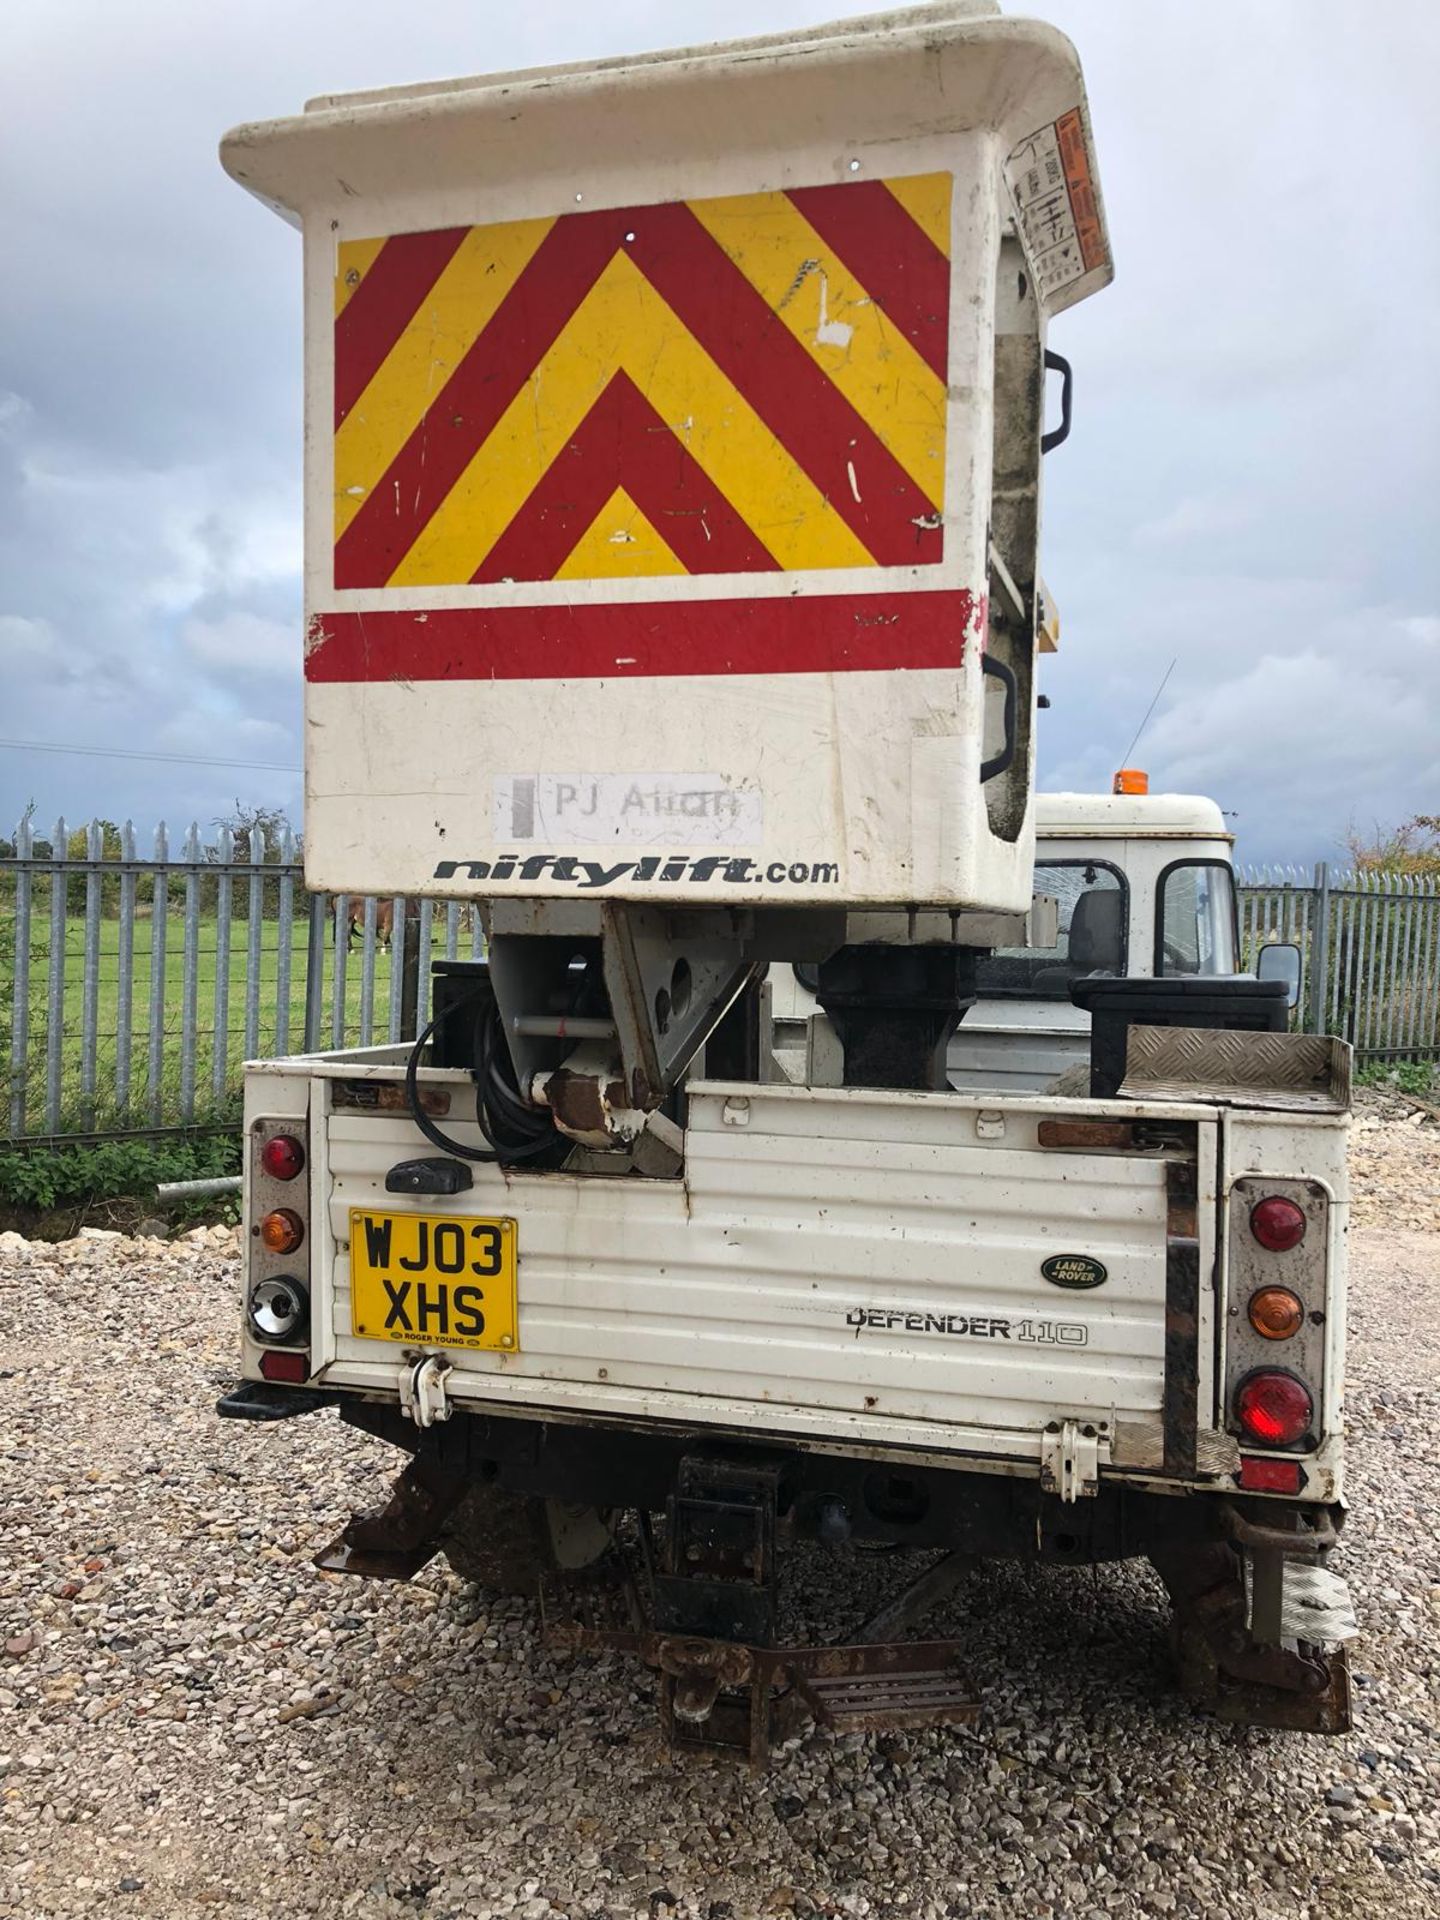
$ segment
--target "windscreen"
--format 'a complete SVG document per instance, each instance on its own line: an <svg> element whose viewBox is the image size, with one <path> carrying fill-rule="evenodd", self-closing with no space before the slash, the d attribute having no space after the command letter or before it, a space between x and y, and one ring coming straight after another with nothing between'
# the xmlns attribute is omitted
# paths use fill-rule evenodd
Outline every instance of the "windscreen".
<svg viewBox="0 0 1440 1920"><path fill-rule="evenodd" d="M1069 1001L1070 982L1089 974L1123 975L1126 963L1125 929L1129 895L1120 870L1099 861L1057 861L1036 864L1033 891L1057 898L1059 928L1056 944L1048 948L999 948L980 961L977 976L978 992L983 995Z"/></svg>
<svg viewBox="0 0 1440 1920"><path fill-rule="evenodd" d="M1223 976L1237 972L1236 914L1233 875L1228 865L1210 860L1173 865L1162 877L1158 907L1156 975Z"/></svg>

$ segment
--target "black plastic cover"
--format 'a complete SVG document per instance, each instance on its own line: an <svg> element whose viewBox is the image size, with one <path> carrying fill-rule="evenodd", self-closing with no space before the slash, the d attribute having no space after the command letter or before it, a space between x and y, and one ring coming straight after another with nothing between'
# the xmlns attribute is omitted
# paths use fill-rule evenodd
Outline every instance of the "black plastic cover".
<svg viewBox="0 0 1440 1920"><path fill-rule="evenodd" d="M459 1160L443 1156L410 1159L396 1164L387 1171L385 1186L387 1192L400 1194L453 1195L469 1190L472 1185L471 1168Z"/></svg>
<svg viewBox="0 0 1440 1920"><path fill-rule="evenodd" d="M1097 975L1077 979L1069 987L1073 1003L1091 1013L1091 1096L1113 1098L1125 1078L1129 1025L1278 1032L1288 1031L1288 986L1284 980L1264 981L1244 976L1184 976L1111 978Z"/></svg>

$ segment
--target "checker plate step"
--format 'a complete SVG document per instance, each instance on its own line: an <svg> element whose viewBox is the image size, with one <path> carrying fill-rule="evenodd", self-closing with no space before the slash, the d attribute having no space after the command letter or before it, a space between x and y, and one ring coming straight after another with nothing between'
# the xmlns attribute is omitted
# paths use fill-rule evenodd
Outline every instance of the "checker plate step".
<svg viewBox="0 0 1440 1920"><path fill-rule="evenodd" d="M979 1704L966 1677L948 1666L915 1670L828 1677L807 1676L798 1684L817 1719L838 1732L974 1723L979 1717Z"/></svg>

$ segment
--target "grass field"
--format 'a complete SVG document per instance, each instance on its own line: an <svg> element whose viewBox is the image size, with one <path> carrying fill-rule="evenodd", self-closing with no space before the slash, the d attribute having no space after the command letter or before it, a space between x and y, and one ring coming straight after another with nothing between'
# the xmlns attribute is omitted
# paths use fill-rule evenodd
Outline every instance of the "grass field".
<svg viewBox="0 0 1440 1920"><path fill-rule="evenodd" d="M242 1061L303 1048L309 925L303 914L291 923L288 988L281 994L281 924L273 918L259 921L259 950L253 970L247 919L230 920L228 957L222 953L220 920L214 911L197 915L193 923L193 1061L187 1075L183 1037L187 1024L185 919L173 906L166 919L161 1031L156 1076L152 1079L151 1044L152 922L146 906L135 917L130 962L129 1099L122 1099L120 1020L124 961L119 918L100 921L93 1023L87 1023L84 991L86 926L84 914L67 914L59 1050L60 1084L58 1126L46 1123L47 1053L51 1022L50 956L51 926L47 901L37 901L31 922L22 1127L14 1128L15 929L13 911L0 914L0 1133L89 1131L113 1125L167 1125L226 1115L233 1108ZM342 956L345 977L339 1028L336 1024L336 945L332 926L327 928L318 1046L382 1043L389 1038L392 996L400 993L400 957L376 943L367 1031L362 936ZM432 926L432 952L446 951L446 921L442 910ZM471 937L457 928L460 953L471 952ZM247 1034L247 1003L253 998L253 1029ZM86 1059L94 1063L87 1092Z"/></svg>

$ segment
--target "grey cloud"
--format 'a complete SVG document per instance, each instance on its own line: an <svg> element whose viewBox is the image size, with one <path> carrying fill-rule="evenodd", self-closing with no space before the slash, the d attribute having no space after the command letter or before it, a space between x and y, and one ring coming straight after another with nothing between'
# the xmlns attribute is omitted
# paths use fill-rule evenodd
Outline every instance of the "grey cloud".
<svg viewBox="0 0 1440 1920"><path fill-rule="evenodd" d="M1434 535L1440 420L1430 338L1440 289L1440 229L1423 213L1440 154L1430 91L1440 49L1440 9L1412 0L1373 10L1327 0L1201 8L1186 0L1103 8L1088 0L1036 0L1031 9L1073 34L1086 66L1117 267L1116 286L1057 321L1051 342L1077 364L1077 431L1048 462L1044 568L1064 615L1061 653L1043 669L1055 707L1041 719L1043 784L1104 785L1172 657L1178 664L1139 751L1158 784L1208 786L1237 817L1245 854L1302 859L1332 852L1353 816L1394 820L1440 806L1433 751L1440 591ZM506 11L450 0L403 11L383 0L256 1L242 10L19 0L0 159L4 258L27 262L7 283L0 412L0 625L7 735L292 762L299 753L300 252L296 236L222 177L214 146L229 124L295 111L309 94L767 30L863 6L623 0L601 11L554 0ZM227 805L236 772L5 755L0 761L0 822L34 793L52 810L214 815ZM298 799L298 783L257 772L254 793Z"/></svg>
<svg viewBox="0 0 1440 1920"><path fill-rule="evenodd" d="M189 619L181 629L181 645L187 655L203 669L248 680L253 674L294 677L296 636L294 622L268 619L238 608L213 619Z"/></svg>

